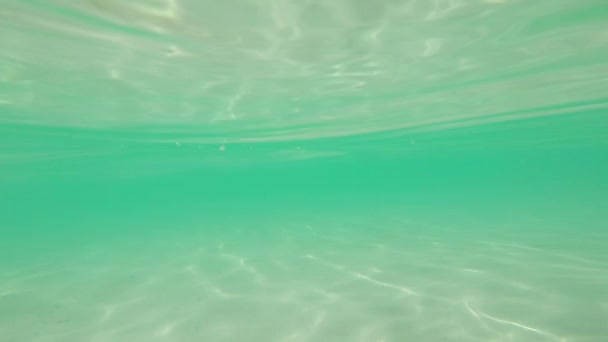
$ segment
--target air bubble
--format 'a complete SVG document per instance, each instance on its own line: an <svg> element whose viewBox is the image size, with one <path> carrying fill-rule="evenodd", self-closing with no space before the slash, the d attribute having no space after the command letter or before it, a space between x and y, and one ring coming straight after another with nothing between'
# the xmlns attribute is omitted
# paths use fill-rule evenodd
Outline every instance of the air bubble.
<svg viewBox="0 0 608 342"><path fill-rule="evenodd" d="M174 46L170 46L166 48L162 51L164 52L166 56L171 57L176 55L178 51L178 49Z"/></svg>

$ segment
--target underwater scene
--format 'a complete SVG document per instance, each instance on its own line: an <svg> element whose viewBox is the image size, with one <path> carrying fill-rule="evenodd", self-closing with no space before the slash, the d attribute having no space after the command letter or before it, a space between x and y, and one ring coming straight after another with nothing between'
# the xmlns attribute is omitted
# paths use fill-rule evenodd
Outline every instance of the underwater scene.
<svg viewBox="0 0 608 342"><path fill-rule="evenodd" d="M0 342L362 341L608 342L608 2L586 0L88 0L4 0L0 2Z"/></svg>

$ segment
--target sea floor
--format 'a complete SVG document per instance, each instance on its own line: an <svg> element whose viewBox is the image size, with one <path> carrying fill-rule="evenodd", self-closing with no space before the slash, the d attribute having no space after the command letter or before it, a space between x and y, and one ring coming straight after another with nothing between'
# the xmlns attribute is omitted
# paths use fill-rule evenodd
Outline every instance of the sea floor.
<svg viewBox="0 0 608 342"><path fill-rule="evenodd" d="M310 213L271 212L249 217L209 221L192 214L188 219L116 222L107 234L84 240L73 231L56 240L56 245L38 249L34 258L13 259L0 269L0 334L4 342L161 341L556 341L604 342L608 329L605 325L608 309L608 234L584 217L554 218L529 214L495 215L484 213L476 216L456 208L417 208L395 205ZM104 230L93 223L83 230Z"/></svg>

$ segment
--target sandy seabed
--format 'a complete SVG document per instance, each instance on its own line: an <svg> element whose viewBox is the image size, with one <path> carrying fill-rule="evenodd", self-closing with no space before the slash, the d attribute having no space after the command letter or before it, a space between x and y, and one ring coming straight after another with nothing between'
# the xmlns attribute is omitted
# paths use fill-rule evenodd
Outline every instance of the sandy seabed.
<svg viewBox="0 0 608 342"><path fill-rule="evenodd" d="M136 239L132 236L80 246L60 257L51 257L4 268L0 271L0 333L4 342L43 341L79 342L198 341L553 341L601 342L608 334L605 321L608 316L608 260L602 251L608 250L606 233L581 231L571 235L549 229L527 230L524 226L550 225L542 220L516 223L462 222L436 222L384 214L363 218L315 217L226 225L176 228Z"/></svg>

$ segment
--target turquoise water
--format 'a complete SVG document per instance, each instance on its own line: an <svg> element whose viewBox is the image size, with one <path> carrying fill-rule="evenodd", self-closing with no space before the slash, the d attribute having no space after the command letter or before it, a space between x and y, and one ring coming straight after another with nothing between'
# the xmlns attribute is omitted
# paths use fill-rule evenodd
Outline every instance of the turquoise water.
<svg viewBox="0 0 608 342"><path fill-rule="evenodd" d="M301 1L87 0L5 0L0 6L0 338L7 342L158 341L533 341L604 342L608 333L608 99L608 6L599 1L550 0L408 1Z"/></svg>

